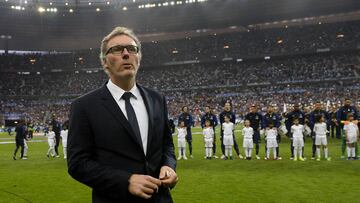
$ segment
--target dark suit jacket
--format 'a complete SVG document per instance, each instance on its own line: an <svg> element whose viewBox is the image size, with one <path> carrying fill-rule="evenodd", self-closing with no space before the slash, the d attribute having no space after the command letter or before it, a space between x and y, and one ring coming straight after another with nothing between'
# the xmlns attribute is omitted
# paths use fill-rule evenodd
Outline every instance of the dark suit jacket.
<svg viewBox="0 0 360 203"><path fill-rule="evenodd" d="M150 200L146 200L133 196L128 191L128 180L132 174L146 174L158 178L161 166L167 165L175 170L176 162L172 137L168 124L168 115L165 97L154 91L137 85L140 91L145 103L149 118L149 122L148 143L146 157L143 151L141 142L135 135L129 123L109 91L105 84L103 87L85 95L77 99L73 102L71 107L69 131L67 146L68 154L68 172L75 179L93 189L92 197L94 202L162 202L173 202L168 188L161 187L158 193L154 195Z"/></svg>

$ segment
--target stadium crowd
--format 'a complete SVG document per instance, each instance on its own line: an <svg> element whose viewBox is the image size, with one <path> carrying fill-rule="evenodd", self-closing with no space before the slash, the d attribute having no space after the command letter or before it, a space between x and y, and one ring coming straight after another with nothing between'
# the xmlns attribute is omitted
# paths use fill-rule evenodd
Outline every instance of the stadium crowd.
<svg viewBox="0 0 360 203"><path fill-rule="evenodd" d="M224 58L242 59L247 58L263 58L264 56L291 55L309 53L315 53L322 50L353 50L359 48L360 34L359 21L352 21L348 22L331 23L266 29L250 28L243 32L235 32L205 36L195 37L187 37L183 39L147 42L142 44L143 53L142 64L143 67L148 66L152 67L165 64L171 62L178 62L196 60L203 62L221 60ZM30 71L48 71L53 69L78 70L84 68L88 69L102 67L98 59L99 49L91 49L68 53L50 52L53 54L34 54L18 55L14 54L4 55L0 55L0 71L9 71L13 70Z"/></svg>
<svg viewBox="0 0 360 203"><path fill-rule="evenodd" d="M176 118L182 106L188 106L193 113L199 116L205 105L211 105L217 112L221 112L225 101L231 100L236 114L240 117L245 114L249 105L255 102L261 108L271 103L281 106L287 104L301 103L307 106L318 100L336 105L345 97L350 97L354 102L359 100L360 54L357 49L360 33L357 21L349 22L267 29L251 29L247 32L240 32L148 43L143 44L144 55L138 77L139 84L156 89L164 93L168 99L170 117ZM43 54L29 54L25 55L11 54L0 55L0 81L1 109L2 113L16 112L27 115L33 120L41 123L49 112L56 111L61 121L66 120L70 103L74 98L99 87L106 82L107 77L101 69L97 50L88 50L71 53ZM200 60L191 64L164 65L167 61ZM323 53L317 53L319 49L331 49ZM271 58L264 59L268 54ZM243 57L245 60L235 60Z"/></svg>
<svg viewBox="0 0 360 203"><path fill-rule="evenodd" d="M204 63L187 65L163 66L156 68L145 68L139 70L138 80L140 84L162 91L181 91L188 89L228 87L233 87L250 85L273 84L284 84L298 82L306 82L331 80L335 81L353 79L359 77L360 69L360 52L351 53L309 56L271 60L263 60L252 62L230 62ZM16 72L5 72L1 74L0 91L1 95L36 96L76 96L92 90L102 85L106 80L106 76L102 70L97 70L97 72L85 73L87 72L47 72L39 74L33 73L26 75L20 75Z"/></svg>

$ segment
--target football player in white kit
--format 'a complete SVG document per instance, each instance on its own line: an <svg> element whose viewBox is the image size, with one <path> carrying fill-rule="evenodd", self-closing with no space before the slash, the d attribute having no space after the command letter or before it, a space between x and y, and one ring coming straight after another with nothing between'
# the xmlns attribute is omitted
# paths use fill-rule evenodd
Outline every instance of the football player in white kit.
<svg viewBox="0 0 360 203"><path fill-rule="evenodd" d="M28 148L29 150L27 143L27 139L24 139L24 152L22 160L23 159L27 159L27 158Z"/></svg>
<svg viewBox="0 0 360 203"><path fill-rule="evenodd" d="M225 122L222 125L223 132L224 136L223 141L225 148L225 159L233 159L232 154L232 148L234 144L234 139L233 135L234 125L230 120L229 116L225 116L224 118Z"/></svg>
<svg viewBox="0 0 360 203"><path fill-rule="evenodd" d="M295 118L293 122L295 123L291 126L291 131L293 134L293 138L294 156L294 161L297 161L297 154L299 154L299 160L301 161L305 161L305 160L302 156L302 149L304 146L304 138L303 134L305 130L304 125L299 124L299 119Z"/></svg>
<svg viewBox="0 0 360 203"><path fill-rule="evenodd" d="M253 147L253 137L254 131L252 127L250 127L250 122L249 120L245 120L244 123L245 127L242 129L243 141L243 147L245 152L245 156L247 160L251 160L252 151Z"/></svg>
<svg viewBox="0 0 360 203"><path fill-rule="evenodd" d="M60 133L60 135L62 139L63 151L64 155L64 159L67 159L67 145L68 129L68 125L67 123L69 122L65 122Z"/></svg>
<svg viewBox="0 0 360 203"><path fill-rule="evenodd" d="M181 121L178 128L177 127L178 133L178 145L179 155L178 160L182 159L187 160L186 153L186 142L187 128L185 126L185 122L183 121Z"/></svg>
<svg viewBox="0 0 360 203"><path fill-rule="evenodd" d="M326 125L324 116L320 116L314 126L314 128L313 130L315 134L315 141L317 156L317 161L320 161L321 157L321 151L320 153L321 147L322 145L323 147L324 155L325 159L329 161L332 159L328 157L327 138L327 136L326 136L328 132L327 129L327 123Z"/></svg>
<svg viewBox="0 0 360 203"><path fill-rule="evenodd" d="M210 120L206 120L205 123L205 128L203 129L204 141L205 145L205 149L206 159L211 159L212 155L213 142L214 136L214 131L212 125L211 127L211 122Z"/></svg>
<svg viewBox="0 0 360 203"><path fill-rule="evenodd" d="M52 127L49 131L48 136L47 134L48 140L48 142L49 148L46 155L47 155L48 158L50 158L50 154L53 158L54 157L57 155L55 151L55 133L56 132L52 131Z"/></svg>
<svg viewBox="0 0 360 203"><path fill-rule="evenodd" d="M277 128L274 127L274 123L273 122L269 122L268 126L265 131L266 139L266 144L267 148L266 155L266 159L269 159L270 157L270 151L273 150L273 154L274 160L277 160L277 156L276 149L278 146L277 137L278 135Z"/></svg>
<svg viewBox="0 0 360 203"><path fill-rule="evenodd" d="M348 120L345 124L344 122L344 129L346 137L347 147L348 156L348 160L355 160L356 158L355 147L359 138L359 129L357 125L353 122L354 118L355 117L351 114L348 114Z"/></svg>

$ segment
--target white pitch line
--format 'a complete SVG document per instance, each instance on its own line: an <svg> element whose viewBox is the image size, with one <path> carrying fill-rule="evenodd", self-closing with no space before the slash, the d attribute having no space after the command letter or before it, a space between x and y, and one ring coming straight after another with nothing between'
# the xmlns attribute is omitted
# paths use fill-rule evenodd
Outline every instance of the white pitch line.
<svg viewBox="0 0 360 203"><path fill-rule="evenodd" d="M35 143L42 142L46 142L46 140L32 140L30 141L25 141L28 143ZM0 144L13 144L16 142L14 141L9 141L5 142L0 142Z"/></svg>

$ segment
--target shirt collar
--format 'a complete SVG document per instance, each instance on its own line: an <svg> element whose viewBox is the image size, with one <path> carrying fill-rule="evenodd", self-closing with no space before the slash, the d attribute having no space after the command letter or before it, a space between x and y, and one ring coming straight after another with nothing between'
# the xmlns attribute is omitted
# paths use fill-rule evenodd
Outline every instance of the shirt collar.
<svg viewBox="0 0 360 203"><path fill-rule="evenodd" d="M109 79L108 83L106 85L110 92L116 100L117 101L119 101L120 100L122 96L126 91L116 85ZM141 98L141 96L138 88L137 87L136 82L129 92L131 92L133 95L135 99Z"/></svg>

